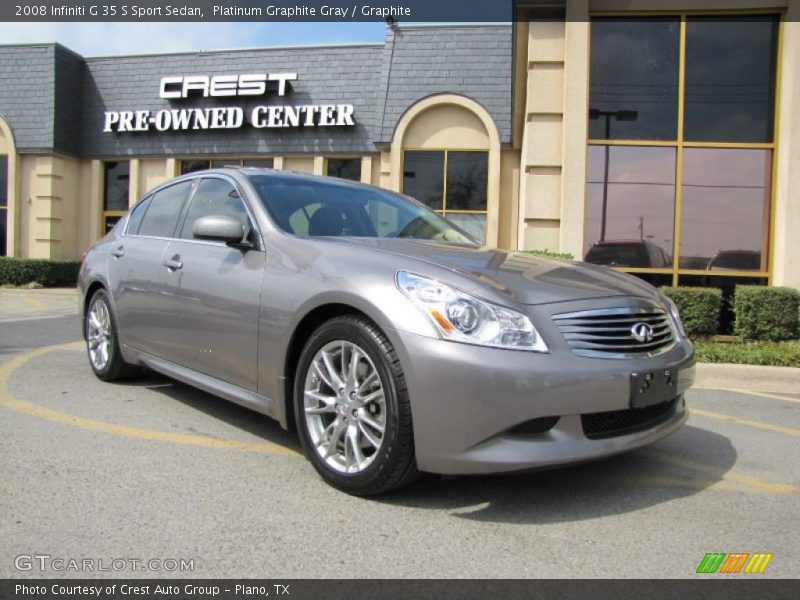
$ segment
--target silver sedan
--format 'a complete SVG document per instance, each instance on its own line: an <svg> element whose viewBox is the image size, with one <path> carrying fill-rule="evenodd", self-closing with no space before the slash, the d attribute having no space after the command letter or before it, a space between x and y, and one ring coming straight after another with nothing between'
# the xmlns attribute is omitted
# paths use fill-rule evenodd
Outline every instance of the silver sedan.
<svg viewBox="0 0 800 600"><path fill-rule="evenodd" d="M674 305L649 284L607 268L487 248L448 221L412 199L373 186L286 172L247 168L211 170L180 177L148 193L84 258L79 282L89 363L96 376L108 382L135 375L142 365L275 418L286 428L296 428L309 461L327 482L351 494L379 494L408 484L422 472L461 474L519 471L596 459L648 444L677 430L687 417L683 395L694 379L694 354Z"/></svg>

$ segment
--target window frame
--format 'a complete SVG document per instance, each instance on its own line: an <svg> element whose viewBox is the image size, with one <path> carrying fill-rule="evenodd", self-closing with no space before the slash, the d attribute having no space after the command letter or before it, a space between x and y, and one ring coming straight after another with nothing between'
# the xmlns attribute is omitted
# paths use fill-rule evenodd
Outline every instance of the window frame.
<svg viewBox="0 0 800 600"><path fill-rule="evenodd" d="M488 217L489 209L489 191L490 187L488 173L490 154L490 149L486 148L445 148L439 147L431 148L403 147L402 152L401 174L400 178L401 188L400 193L405 195L404 184L404 178L403 174L405 170L406 153L411 152L442 152L444 155L443 164L442 209L427 208L446 219L448 214L481 215L486 217L484 237L484 243L488 236L489 221ZM487 163L487 178L485 194L486 202L486 210L467 210L455 209L451 210L447 209L447 186L448 164L448 154L452 152L479 152L485 154Z"/></svg>
<svg viewBox="0 0 800 600"><path fill-rule="evenodd" d="M613 146L668 147L676 149L676 165L673 246L672 250L673 264L671 268L638 268L612 267L617 270L629 273L666 274L672 276L672 286L679 286L679 277L696 275L730 277L749 277L754 280L766 278L770 286L773 282L776 189L780 124L780 100L783 75L782 70L785 33L785 8L767 9L657 11L591 11L589 25L596 18L623 18L680 17L679 40L679 59L677 140L638 140L624 139L606 140L588 137L589 128L587 123L587 146ZM774 112L772 142L706 142L686 141L684 133L686 96L686 61L687 21L693 17L716 17L755 16L777 16L777 38L775 62ZM769 187L769 211L766 245L767 256L766 271L736 270L722 272L680 268L680 243L683 184L684 150L688 148L719 149L758 149L771 151L771 169ZM587 116L589 111L588 80L587 82ZM592 61L592 49L590 44L588 61ZM585 190L584 202L588 202L588 194Z"/></svg>

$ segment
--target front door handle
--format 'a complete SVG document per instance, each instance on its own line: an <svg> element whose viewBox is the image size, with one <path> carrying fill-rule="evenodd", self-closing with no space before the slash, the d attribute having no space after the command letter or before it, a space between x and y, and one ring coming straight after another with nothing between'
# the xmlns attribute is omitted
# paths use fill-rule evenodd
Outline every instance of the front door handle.
<svg viewBox="0 0 800 600"><path fill-rule="evenodd" d="M124 246L119 246L119 247L112 250L111 249L111 253L114 257L119 258L123 257L125 253L123 247Z"/></svg>
<svg viewBox="0 0 800 600"><path fill-rule="evenodd" d="M183 265L183 262L179 260L179 256L176 256L168 260L163 263L165 267L166 267L171 271L175 271L181 269Z"/></svg>

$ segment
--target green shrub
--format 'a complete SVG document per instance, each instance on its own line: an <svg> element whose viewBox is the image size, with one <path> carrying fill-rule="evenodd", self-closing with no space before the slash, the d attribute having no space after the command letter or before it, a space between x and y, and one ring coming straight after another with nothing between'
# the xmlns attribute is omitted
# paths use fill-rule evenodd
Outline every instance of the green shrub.
<svg viewBox="0 0 800 600"><path fill-rule="evenodd" d="M800 335L800 291L790 288L739 285L735 288L733 304L735 317L734 330L736 334L746 339L776 341L797 339Z"/></svg>
<svg viewBox="0 0 800 600"><path fill-rule="evenodd" d="M554 258L566 260L574 260L574 255L569 253L565 253L548 250L525 250L524 253L548 258Z"/></svg>
<svg viewBox="0 0 800 600"><path fill-rule="evenodd" d="M0 285L22 285L32 283L37 283L45 287L68 286L75 286L81 262L75 261L59 261L43 259L6 258L0 258Z"/></svg>
<svg viewBox="0 0 800 600"><path fill-rule="evenodd" d="M695 287L663 287L659 289L677 305L684 327L688 335L692 336L699 335L711 335L716 334L719 326L720 313L722 305L722 291L717 288Z"/></svg>

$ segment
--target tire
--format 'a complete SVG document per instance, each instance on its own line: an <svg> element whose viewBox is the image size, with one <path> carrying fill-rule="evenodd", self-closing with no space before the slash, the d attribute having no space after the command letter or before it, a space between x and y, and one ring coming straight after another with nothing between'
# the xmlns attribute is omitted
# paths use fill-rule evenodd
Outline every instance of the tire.
<svg viewBox="0 0 800 600"><path fill-rule="evenodd" d="M294 412L302 445L306 456L323 479L337 489L356 496L369 496L388 492L410 484L419 476L415 460L411 409L402 368L392 345L378 327L366 318L355 316L342 316L325 322L311 335L300 356L294 384Z"/></svg>
<svg viewBox="0 0 800 600"><path fill-rule="evenodd" d="M139 368L126 362L122 356L119 345L118 327L109 296L105 290L99 289L93 295L89 303L84 320L84 333L90 365L95 375L100 379L107 382L119 381L133 377L139 372Z"/></svg>

